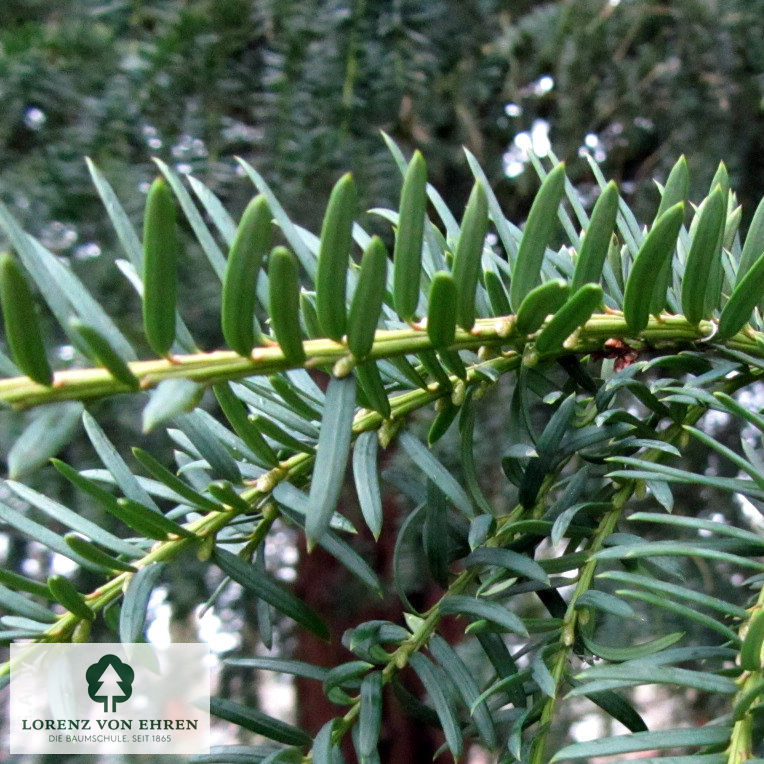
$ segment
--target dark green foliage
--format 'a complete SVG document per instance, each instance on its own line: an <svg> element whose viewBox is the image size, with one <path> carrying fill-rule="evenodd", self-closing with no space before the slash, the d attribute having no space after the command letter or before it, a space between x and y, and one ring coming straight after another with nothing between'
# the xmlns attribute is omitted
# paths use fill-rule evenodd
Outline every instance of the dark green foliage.
<svg viewBox="0 0 764 764"><path fill-rule="evenodd" d="M563 195L565 178L565 166L560 164L551 171L542 184L530 210L517 253L517 259L512 274L510 293L510 303L516 311L525 297L538 283L546 248L549 245L557 224L557 211Z"/></svg>
<svg viewBox="0 0 764 764"><path fill-rule="evenodd" d="M271 321L273 330L285 356L291 363L301 363L305 358L299 321L299 286L298 265L294 254L284 247L277 247L272 251L269 261L269 290Z"/></svg>
<svg viewBox="0 0 764 764"><path fill-rule="evenodd" d="M346 173L337 183L332 190L324 217L321 233L316 276L316 307L319 323L325 335L338 341L345 335L346 320L346 306L345 301L346 283L352 237L352 228L356 202L356 193L355 184L351 175Z"/></svg>
<svg viewBox="0 0 764 764"><path fill-rule="evenodd" d="M684 213L684 206L681 202L672 206L656 220L655 224L645 238L644 242L637 255L627 281L623 303L624 315L631 329L636 332L641 331L647 324L649 315L654 306L656 293L661 295L660 301L664 300L665 285L662 292L661 273L666 263L670 264Z"/></svg>
<svg viewBox="0 0 764 764"><path fill-rule="evenodd" d="M454 276L447 272L443 271L434 274L430 286L428 301L427 331L433 346L437 348L449 346L453 342L456 325L458 292Z"/></svg>
<svg viewBox="0 0 764 764"><path fill-rule="evenodd" d="M54 448L64 448L79 417L103 469L78 469L54 458L55 469L133 538L127 539L19 482L6 487L35 513L0 504L5 524L107 580L93 597L68 579L33 580L12 572L0 575L5 639L84 639L83 618L130 641L143 639L148 601L161 575L169 578L192 557L215 579L206 607L217 607L230 580L244 589L263 645L272 649L285 621L322 639L339 639L352 656L341 665L317 666L286 656L244 659L237 666L282 671L322 683L323 695L340 709L315 737L230 697L213 698L212 714L287 747L270 753L276 760L327 759L349 737L364 761L377 761L388 701L439 727L454 757L473 744L529 764L685 748L681 759L739 764L761 753L755 725L762 678L764 540L742 515L715 516L718 502L741 496L754 507L764 502L761 450L764 416L733 396L762 377L761 255L741 274L740 213L722 203L723 171L684 229L685 163L681 160L664 195L665 207L646 234L618 194L608 183L590 220L561 163L536 162L542 185L523 232L503 216L478 164L470 162L477 179L459 225L432 190L439 223L427 220L419 260L399 247L389 275L385 246L355 220L355 189L346 175L333 190L320 240L297 228L256 169L247 172L267 200L256 203L262 249L271 215L286 242L269 255L266 316L274 336L252 350L258 257L238 263L247 288L227 304L231 350L185 353L126 364L115 348L124 340L85 291L3 216L2 223L22 245L29 275L51 287L45 297L62 329L73 328L112 376L74 360L45 388L18 374L8 358L0 398L19 406L51 405L21 436L10 464L15 468L41 429L60 417ZM367 595L395 591L404 611L402 618L358 620L342 635L332 633L317 609L265 567L264 549L287 526L308 548L320 545ZM155 434L163 427L176 448L173 465L137 446L132 453L151 479L135 474L93 411L79 403L137 387L152 391L142 417ZM632 704L631 689L648 683L699 694L718 720L705 726L655 731ZM148 203L144 280L156 299L183 277L165 257L175 202L161 180ZM560 738L570 698L584 696L632 733L567 745ZM506 443L489 455L476 428L482 397L504 377L513 383L506 403ZM162 167L214 271L225 278L223 255L190 201L182 180ZM360 516L376 541L389 526L395 539L389 580L352 541ZM173 312L148 299L147 334L160 357L181 337ZM729 444L698 422L710 408L747 425L746 436ZM424 214L420 199L409 209L377 212L410 234ZM189 184L224 232L236 233L199 180ZM411 500L400 523L386 517L390 483ZM416 284L415 302L394 283L400 256ZM350 454L360 515L350 515L344 489ZM688 506L682 493L698 485L713 493L715 503ZM424 580L439 594L420 613L412 589ZM427 322L402 322L401 301L426 310ZM709 309L709 275L718 259L721 287ZM426 445L410 414L431 411ZM351 262L352 234L365 250L359 270ZM441 450L454 437L460 461L450 464ZM207 413L211 387L223 416ZM355 590L341 583L339 595L351 602ZM583 242L567 208L582 221ZM700 581L691 574L700 565L709 574ZM66 610L58 617L49 607L54 600ZM506 480L491 472L500 459ZM248 746L233 756L256 757ZM49 529L33 513L56 522Z"/></svg>
<svg viewBox="0 0 764 764"><path fill-rule="evenodd" d="M361 262L358 284L351 303L348 318L348 347L357 358L364 358L372 348L380 313L386 290L388 256L383 242L377 237L373 237L364 252Z"/></svg>
<svg viewBox="0 0 764 764"><path fill-rule="evenodd" d="M140 246L129 222L139 222L142 203L137 188L154 175L151 154L158 154L180 174L193 172L188 188L209 226L207 239L181 221L184 257L180 268L179 307L194 336L176 316L178 347L220 348L219 289L205 258L222 266L237 218L254 191L238 178L234 153L255 163L295 221L316 232L329 187L342 169L351 169L358 182L359 211L376 206L396 207L401 182L377 132L382 127L402 142L408 157L417 144L427 151L430 179L454 212L459 211L474 177L498 197L487 194L500 258L513 262L518 243L513 223L521 224L538 183L513 138L520 130L543 134L546 119L571 176L581 186L581 208L567 202L540 282L570 281L572 259L555 248L562 241L582 254L571 232L587 231L596 170L576 155L586 135L586 146L608 176L622 183L623 204L602 274L606 308L617 310L644 223L654 219L659 194L647 178L665 181L680 150L688 150L689 200L697 205L707 190L721 155L729 168L716 175L738 192L745 230L761 191L761 6L747 0L724 0L722 3L247 3L246 0L160 0L151 4L13 1L0 8L2 198L61 265L99 291L137 354L79 312L85 303L67 287L68 298L37 313L56 369L71 365L60 355L71 340L76 353L72 366L89 365L90 354L68 327L74 313L130 362L150 354L133 327L139 326L139 303L112 263L115 256L140 270ZM461 352L479 416L473 445L487 508L475 497L464 458L445 462L477 507L503 516L513 508L513 483L502 481L494 461L510 394L501 385L485 402L476 401L502 372L519 390L512 398L511 429L501 447L525 456L508 456L516 473L528 467L546 407L562 389L579 391L575 426L560 444L560 458L569 460L537 511L544 518L500 520L513 528L495 542L530 561L541 538L561 538L551 560L541 560L558 587L561 571L584 565L595 527L604 517L590 496L631 478L605 478L605 459L623 447L626 458L661 459L681 473L647 471L645 501L674 505L674 516L707 522L712 511L725 516L712 528L670 526L655 519L626 521L631 505L622 510L617 532L639 533L646 541L685 538L703 544L751 544L724 536L718 527L747 530L737 499L722 491L755 488L744 483L760 473L757 402L719 397L731 419L711 440L730 448L706 465L709 447L687 429L681 459L661 441L647 442L670 428L706 393L707 401L726 375L756 376L760 316L753 311L753 282L728 301L763 250L758 225L736 241L734 215L726 221L731 234L717 244L712 278L700 270L697 277L710 277L697 334L709 335L722 316L721 331L701 345L691 343L694 330L648 320L649 340L624 335L624 348L604 323L573 365L569 357L514 372L490 357L500 345L487 338L482 365L472 354L478 345ZM549 745L536 744L538 762L547 763L571 726L564 694L575 678L565 671L550 730L541 689L555 660L545 641L560 624L537 603L554 603L550 592L528 592L529 581L485 578L486 594L515 612L543 616L530 643L533 671L514 669L502 636L478 624L452 641L482 690L493 680L507 682L485 701L496 718L497 750L527 760L530 740L547 737ZM234 431L222 427L214 432L242 465L257 473L283 459L303 468L315 445L315 424L322 415L322 392L307 387L305 378L283 377L294 395L267 382L274 367L258 366L264 373L232 387ZM710 644L723 636L680 614L627 596L642 619L630 622L596 609L602 598L579 598L582 623L569 665L591 657L586 652L624 658L615 651L658 634L683 635L677 648L664 645L652 667L659 674L668 661L688 670L730 673L736 650ZM26 415L6 413L7 437L24 432L8 468L51 496L57 490L43 457L64 448L76 430L76 410L53 404ZM158 422L147 444L167 472L149 472L169 499L179 480L190 503L172 508L181 523L187 506L214 513L206 487L220 477L177 431L170 440ZM678 579L696 588L702 567L704 589L747 607L756 580L730 586L734 565L689 555L623 561L631 570L643 565L654 587ZM606 742L613 751L641 746L648 761L668 758L727 762L749 758L744 734L737 737L740 755L729 745L729 729L685 730L682 751L667 746L681 741L652 734ZM443 389L417 397L424 380L432 384L433 355L424 367L414 351L382 360L374 370L396 415L381 433L384 444L406 416ZM446 688L446 722L452 744L461 726L465 748L480 743L492 747L452 659L431 640L423 648L438 665L438 679ZM761 715L756 675L742 682L738 698L675 687L691 724L697 711L743 730ZM415 308L427 306L429 275L444 266L459 229L432 195L421 266L408 286ZM22 554L26 536L74 556L51 522L64 522L59 504L42 525L36 505L18 512L16 505L1 512L12 533L9 564ZM112 235L81 158L93 156L125 204L123 225ZM495 262L476 291L476 317L509 315L507 271ZM130 403L92 404L120 451L126 454L140 427L128 425ZM452 576L460 570L468 532L470 542L482 544L495 530L491 522L451 523L448 534ZM422 691L411 676L394 680L385 703L404 705L418 719L438 723L437 714L413 694ZM650 310L684 313L680 291L687 283L675 255ZM322 338L314 310L313 274L295 248L304 271L301 319L306 336ZM454 378L438 405L436 436L463 410L463 388ZM368 624L350 649L393 652L398 642L374 642L391 636L390 625ZM313 753L338 751L331 741L350 734L340 721L348 707L333 708L338 718L321 729ZM187 556L170 570L183 567L185 587L169 585L176 609L200 594ZM630 688L589 693L608 713L635 729L619 700ZM305 736L270 725L271 719L236 717L289 745L309 743ZM262 416L304 449L298 453L265 436L246 418ZM390 507L406 513L419 499L388 501L388 472L380 481L385 493L385 527L392 531L401 524ZM419 536L400 568L427 578ZM210 759L256 760L262 745L215 751ZM100 510L87 498L60 493L81 520ZM75 439L62 458L84 467L93 465L81 439ZM61 269L46 285L13 244L17 255L46 302ZM638 583L598 579L586 593L610 594L614 586L643 591ZM258 495L246 495L252 509L246 531L269 516ZM361 215L357 222L392 245L392 229ZM481 179L459 151L462 142L486 167ZM375 675L382 666L368 663L344 693L357 696L365 671ZM439 442L438 457L447 460L456 436L453 426ZM205 370L187 389L202 390L221 370ZM595 420L588 419L592 385L601 387ZM738 611L717 618L735 630L743 621ZM124 480L88 486L122 494ZM588 481L577 496L570 475L586 472ZM510 333L500 350L512 354L522 344ZM580 748L559 758L569 760L603 750ZM5 356L0 358L4 377L19 373ZM288 480L304 489L305 473L290 472ZM343 587L334 596L344 606L353 599ZM738 554L741 559L758 559L753 545ZM380 328L392 317L391 304L383 307ZM749 428L739 445L733 436L743 423ZM47 432L44 452L29 446ZM84 260L95 242L103 256ZM377 456L386 471L391 465L389 452ZM293 403L303 395L314 415ZM46 623L42 604L30 618ZM330 368L337 358L320 358L319 368ZM740 480L700 486L697 480ZM26 592L17 580L2 583ZM6 591L0 601L13 613Z"/></svg>
<svg viewBox="0 0 764 764"><path fill-rule="evenodd" d="M468 332L475 323L475 293L481 266L483 247L488 225L488 211L486 194L480 183L476 183L466 206L454 255L452 271L457 290L456 313L457 323Z"/></svg>
<svg viewBox="0 0 764 764"><path fill-rule="evenodd" d="M249 203L243 214L228 255L222 293L221 316L222 331L228 345L242 355L248 355L259 338L259 332L255 331L255 316L256 286L260 269L269 247L271 227L271 218L265 198L260 194Z"/></svg>
<svg viewBox="0 0 764 764"><path fill-rule="evenodd" d="M586 283L595 283L600 280L612 233L615 226L619 197L617 184L611 181L601 193L593 209L590 222L583 239L574 272L571 288L575 291Z"/></svg>
<svg viewBox="0 0 764 764"><path fill-rule="evenodd" d="M686 263L686 271L682 286L682 306L684 314L691 323L697 323L704 317L704 309L709 279L715 257L719 257L717 246L726 216L725 203L726 194L718 184L698 217L698 221Z"/></svg>
<svg viewBox="0 0 764 764"><path fill-rule="evenodd" d="M176 231L175 204L172 194L165 180L160 177L153 182L148 194L144 216L143 243L143 311L144 330L150 346L159 355L167 355L175 336L175 321L177 278L178 243Z"/></svg>
<svg viewBox="0 0 764 764"><path fill-rule="evenodd" d="M0 258L0 304L2 308L6 337L13 359L22 371L32 379L44 385L49 385L52 380L52 372L48 362L30 290L21 272L12 257L5 252Z"/></svg>
<svg viewBox="0 0 764 764"><path fill-rule="evenodd" d="M70 327L80 338L82 342L89 350L91 358L97 363L105 367L111 374L115 378L132 390L138 390L139 382L125 361L101 334L97 330L74 318L70 323Z"/></svg>
<svg viewBox="0 0 764 764"><path fill-rule="evenodd" d="M414 317L419 299L419 285L423 234L427 201L426 191L427 177L427 168L423 155L417 151L414 155L406 171L398 209L407 211L400 219L395 241L394 258L393 290L395 307L399 315L406 321Z"/></svg>

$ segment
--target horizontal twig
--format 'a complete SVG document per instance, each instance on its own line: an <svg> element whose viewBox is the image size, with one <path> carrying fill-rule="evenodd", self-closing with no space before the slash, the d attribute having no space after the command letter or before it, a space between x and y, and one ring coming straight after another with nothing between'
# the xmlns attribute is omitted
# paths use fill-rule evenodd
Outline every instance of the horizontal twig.
<svg viewBox="0 0 764 764"><path fill-rule="evenodd" d="M267 375L293 367L276 344L256 348L248 358L232 351L222 350L129 363L130 369L140 382L141 389L148 390L168 379L185 378L204 385L256 375ZM651 317L646 328L635 336L619 313L595 314L569 338L560 354L606 351L605 341L612 338L635 342L641 345L680 348L713 335L713 322L703 321L697 326L691 325L681 316ZM44 386L25 376L0 379L0 401L16 408L26 408L64 400L84 400L131 392L129 387L115 378L103 367L56 371L52 386ZM482 346L499 347L509 354L520 353L538 334L518 335L513 332L514 316L478 320L470 333L458 329L451 349L476 349ZM380 359L416 353L433 348L425 328L418 327L377 331L370 358ZM306 367L332 366L339 362L348 363L351 369L353 360L345 344L326 339L305 341ZM725 347L743 351L764 361L764 335L750 330L739 333L724 343Z"/></svg>

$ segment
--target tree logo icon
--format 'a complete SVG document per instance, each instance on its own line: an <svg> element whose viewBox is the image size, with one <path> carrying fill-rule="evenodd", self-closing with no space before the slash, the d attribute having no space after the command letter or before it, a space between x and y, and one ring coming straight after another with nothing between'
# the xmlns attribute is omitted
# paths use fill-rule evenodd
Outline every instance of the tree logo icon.
<svg viewBox="0 0 764 764"><path fill-rule="evenodd" d="M109 712L109 701L111 698L111 712L115 712L117 703L126 701L131 697L134 672L130 665L122 661L115 654L106 654L98 661L90 665L86 671L85 677L88 685L88 694L92 701L104 703L104 712Z"/></svg>

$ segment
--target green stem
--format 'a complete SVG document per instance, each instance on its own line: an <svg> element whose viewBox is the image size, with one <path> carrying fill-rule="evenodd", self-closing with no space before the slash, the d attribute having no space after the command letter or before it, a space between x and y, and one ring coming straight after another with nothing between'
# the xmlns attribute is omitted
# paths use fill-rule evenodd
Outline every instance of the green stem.
<svg viewBox="0 0 764 764"><path fill-rule="evenodd" d="M551 672L555 683L555 694L547 699L542 709L539 723L542 733L533 741L529 764L545 764L547 732L553 718L559 693L561 688L575 638L575 634L578 618L577 601L590 587L596 571L597 562L591 555L582 568L575 588L570 600L564 617L558 652ZM632 494L636 486L636 481L630 481L615 493L612 502L612 508L601 520L587 551L592 555L601 549L605 540L614 530L620 517L622 509Z"/></svg>
<svg viewBox="0 0 764 764"><path fill-rule="evenodd" d="M382 679L385 684L389 682L397 672L406 667L411 656L423 647L438 627L440 620L439 601L428 612L422 622L413 634L401 643L382 670ZM357 696L344 716L336 723L332 734L335 742L339 742L352 726L360 712L360 696ZM449 586L443 597L463 593L469 585L475 580L476 574L470 571L464 571ZM312 753L303 760L312 762Z"/></svg>
<svg viewBox="0 0 764 764"><path fill-rule="evenodd" d="M623 508L633 493L640 481L636 480L628 480L614 494L612 500L612 508L601 520L587 550L590 556L582 568L575 588L567 607L556 658L551 672L555 682L556 691L544 704L539 722L542 731L533 742L529 764L547 764L546 748L548 735L574 642L579 618L579 612L576 606L578 600L591 586L599 562L592 556L602 549L605 539L613 533L621 516ZM671 443L680 439L684 431L681 423L675 423L657 436L666 443ZM688 408L683 424L694 424L706 411L705 406L698 405ZM750 382L750 378L744 375L742 379L734 379L726 382L720 387L724 392L731 393ZM655 449L650 449L641 457L647 461L659 462L665 456L665 452ZM740 764L738 760L730 759L729 764Z"/></svg>
<svg viewBox="0 0 764 764"><path fill-rule="evenodd" d="M185 526L196 537L174 537L156 544L151 550L133 565L140 569L154 562L172 559L190 546L202 543L232 522L242 511L227 506L223 511L209 513ZM241 493L241 497L253 508L262 503L279 483L309 471L315 458L313 454L301 453L293 456L263 475ZM447 394L447 390L432 385L428 390L416 389L392 397L390 401L393 420L399 419ZM126 572L118 574L86 597L89 606L97 613L121 595L132 574ZM80 619L68 611L34 641L55 642L67 640ZM484 382L480 369L491 368L501 374L519 366L519 359L501 357L469 367L467 383ZM386 421L378 413L362 410L357 414L353 424L354 437L365 431L378 430ZM262 509L262 517L252 534L251 542L261 542L272 524L281 514L275 505L267 504ZM10 662L0 665L0 677L10 672Z"/></svg>
<svg viewBox="0 0 764 764"><path fill-rule="evenodd" d="M447 596L463 594L479 575L475 569L461 572L450 584L440 600L432 606L412 635L400 644L382 670L382 678L384 683L391 681L395 674L405 668L411 656L426 645L431 636L435 633L441 619L440 602ZM501 546L506 540L506 526L518 519L527 511L521 505L517 505L512 511L500 518L496 532L484 542L486 546ZM337 723L333 731L333 740L338 743L352 726L360 712L360 696L357 695L348 711ZM544 497L553 484L554 480L545 482L540 491L537 503L542 502ZM302 760L307 763L312 761L312 753Z"/></svg>
<svg viewBox="0 0 764 764"><path fill-rule="evenodd" d="M222 350L129 363L130 369L139 380L142 390L151 389L166 379L185 378L205 385L255 375L267 375L294 367L276 344L255 348L248 358L231 351ZM702 321L699 326L690 325L682 316L651 317L647 327L635 337L628 328L622 316L616 313L594 314L565 344L565 348L554 355L581 354L607 350L604 344L607 339L616 338L646 346L680 349L709 335L712 330L712 322ZM131 392L127 386L112 377L105 368L88 368L56 371L52 386L41 385L24 376L0 380L0 401L20 409L63 400L83 400ZM452 349L477 349L483 346L509 348L505 355L521 355L526 344L532 342L536 335L517 335L513 329L514 317L506 316L488 319L479 319L471 332L457 331ZM370 358L379 359L416 353L433 348L426 331L419 327L377 331ZM345 363L352 359L345 344L326 339L305 341L306 368ZM745 352L757 359L764 359L764 334L747 330L724 342L725 347Z"/></svg>
<svg viewBox="0 0 764 764"><path fill-rule="evenodd" d="M753 758L753 717L750 710L757 705L752 703L742 718L734 723L727 752L727 764L741 764ZM741 699L764 681L764 667L756 671L749 672L741 677L741 685L733 703L733 709ZM756 604L751 607L749 616L739 630L739 635L743 638L753 618L764 606L764 587L761 588Z"/></svg>

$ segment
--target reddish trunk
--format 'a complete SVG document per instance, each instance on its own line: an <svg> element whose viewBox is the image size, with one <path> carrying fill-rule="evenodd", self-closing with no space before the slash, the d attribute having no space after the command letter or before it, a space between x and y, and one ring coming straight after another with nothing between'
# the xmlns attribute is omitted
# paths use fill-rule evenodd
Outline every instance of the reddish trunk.
<svg viewBox="0 0 764 764"><path fill-rule="evenodd" d="M344 631L366 621L381 619L403 624L402 610L396 597L391 595L379 600L367 590L360 592L345 570L331 556L317 548L312 554L302 554L298 573L298 595L327 619L331 632L331 644L326 644L300 629L295 655L297 659L324 666L333 666L355 658L340 643ZM444 740L438 731L406 716L391 692L386 692L383 718L384 722L379 749L382 762L428 762ZM343 713L342 707L333 705L326 699L318 682L297 679L298 722L307 730L314 733L327 721ZM367 542L367 549L360 548L364 540L357 545L362 554L367 551L375 555L369 562L387 586L391 582L393 552L402 510L394 497L388 497L385 502L385 524L377 546ZM425 579L425 585L414 603L426 606L436 601L441 591ZM345 749L347 761L355 761L350 745ZM418 691L413 683L409 688Z"/></svg>

